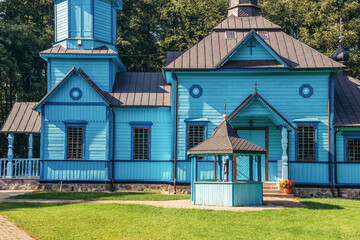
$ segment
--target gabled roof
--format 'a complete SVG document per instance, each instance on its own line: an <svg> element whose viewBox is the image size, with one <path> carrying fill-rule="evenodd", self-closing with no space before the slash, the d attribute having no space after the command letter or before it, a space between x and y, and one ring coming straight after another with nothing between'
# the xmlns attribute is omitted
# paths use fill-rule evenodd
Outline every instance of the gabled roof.
<svg viewBox="0 0 360 240"><path fill-rule="evenodd" d="M16 102L13 106L5 122L2 127L0 133L28 133L37 134L41 132L41 115L37 112L32 109L38 104L35 102Z"/></svg>
<svg viewBox="0 0 360 240"><path fill-rule="evenodd" d="M258 30L281 30L281 27L260 16L250 17L236 17L232 15L215 27L214 26L213 30L218 31L225 31L242 29L243 30L249 30L249 31L253 29Z"/></svg>
<svg viewBox="0 0 360 240"><path fill-rule="evenodd" d="M113 54L118 55L118 53L109 48L105 46L100 47L93 49L68 49L59 44L53 47L40 52L40 54Z"/></svg>
<svg viewBox="0 0 360 240"><path fill-rule="evenodd" d="M162 73L148 72L128 72L126 73L117 73L112 93L109 93L108 98L109 102L114 106L124 107L129 106L139 106L152 107L171 106L171 85L168 85L165 80Z"/></svg>
<svg viewBox="0 0 360 240"><path fill-rule="evenodd" d="M163 69L168 70L182 70L187 71L192 70L197 71L212 70L216 70L219 65L231 54L235 51L237 47L248 35L252 31L256 32L284 61L288 65L290 69L298 70L305 69L328 69L343 68L343 65L331 59L296 39L280 31L280 27L260 17L237 17L231 16L218 26L213 29L213 32L168 65ZM235 31L236 38L226 38L226 31Z"/></svg>
<svg viewBox="0 0 360 240"><path fill-rule="evenodd" d="M203 142L192 148L188 151L188 155L192 155L213 154L217 155L224 154L265 154L266 150L246 140L239 137L235 131L225 119L214 131L211 137Z"/></svg>
<svg viewBox="0 0 360 240"><path fill-rule="evenodd" d="M260 100L261 103L265 106L274 114L279 118L280 118L285 125L293 129L294 130L296 130L296 128L284 117L272 106L258 93L257 92L253 94L248 96L229 116L228 119L229 122L234 118L241 112L252 102L256 99Z"/></svg>
<svg viewBox="0 0 360 240"><path fill-rule="evenodd" d="M345 72L337 73L334 78L335 98L334 103L335 101L335 112L334 125L340 127L342 126L347 127L356 126L360 127L360 80L357 79L350 76Z"/></svg>
<svg viewBox="0 0 360 240"><path fill-rule="evenodd" d="M75 67L73 67L52 89L48 92L38 104L35 108L35 110L39 108L42 104L46 102L46 101L62 84L73 74L77 74L85 80L95 91L104 101L106 104L110 105L110 103L108 99L108 93L101 90L94 81L92 81L88 75L80 68L78 69Z"/></svg>

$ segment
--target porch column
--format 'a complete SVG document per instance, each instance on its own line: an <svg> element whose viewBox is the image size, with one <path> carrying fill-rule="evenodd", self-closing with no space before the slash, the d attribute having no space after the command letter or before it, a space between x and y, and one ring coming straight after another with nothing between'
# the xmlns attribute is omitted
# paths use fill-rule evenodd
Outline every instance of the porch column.
<svg viewBox="0 0 360 240"><path fill-rule="evenodd" d="M33 134L30 134L29 137L28 141L29 141L28 159L28 177L31 177L32 173L32 161L31 161L33 157Z"/></svg>
<svg viewBox="0 0 360 240"><path fill-rule="evenodd" d="M253 173L253 169L254 159L253 155L250 155L249 158L249 180L252 181L254 180Z"/></svg>
<svg viewBox="0 0 360 240"><path fill-rule="evenodd" d="M233 169L234 163L234 157L232 156L227 157L229 158L229 165L228 172L229 170L228 176L229 182L233 182L234 180L234 167Z"/></svg>
<svg viewBox="0 0 360 240"><path fill-rule="evenodd" d="M282 180L288 179L288 157L287 152L288 140L288 136L287 129L284 127L283 126L282 133L282 138L281 142L282 146L282 166Z"/></svg>
<svg viewBox="0 0 360 240"><path fill-rule="evenodd" d="M258 182L261 182L262 180L261 165L261 160L262 162L261 156L255 156L255 157L257 160L257 164L258 170L257 168L258 176Z"/></svg>
<svg viewBox="0 0 360 240"><path fill-rule="evenodd" d="M12 178L13 174L13 163L12 165L13 159L13 152L14 134L12 133L11 132L8 136L8 156L7 171L6 178Z"/></svg>

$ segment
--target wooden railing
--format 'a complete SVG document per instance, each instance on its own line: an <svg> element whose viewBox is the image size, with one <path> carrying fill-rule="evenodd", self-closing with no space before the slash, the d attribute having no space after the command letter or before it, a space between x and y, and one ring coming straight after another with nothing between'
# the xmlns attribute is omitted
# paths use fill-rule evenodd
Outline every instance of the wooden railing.
<svg viewBox="0 0 360 240"><path fill-rule="evenodd" d="M0 159L0 178L16 178L25 177L29 178L34 177L39 177L40 173L40 163L39 159L13 159L12 161L8 161L8 159Z"/></svg>

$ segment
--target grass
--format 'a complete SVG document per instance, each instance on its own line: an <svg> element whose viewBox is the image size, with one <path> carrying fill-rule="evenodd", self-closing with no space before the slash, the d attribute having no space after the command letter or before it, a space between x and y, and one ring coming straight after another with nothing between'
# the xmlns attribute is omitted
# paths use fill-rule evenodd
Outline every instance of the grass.
<svg viewBox="0 0 360 240"><path fill-rule="evenodd" d="M190 195L172 195L162 194L158 191L154 191L134 192L128 191L106 192L70 192L48 191L34 191L36 192L27 193L23 195L18 195L10 198L13 199L44 199L77 200L85 200L89 201L98 200L138 200L149 201L153 200L154 201L169 200L190 199Z"/></svg>
<svg viewBox="0 0 360 240"><path fill-rule="evenodd" d="M141 205L127 205L90 203L68 204L20 203L0 203L0 212L28 231L37 239L360 239L360 200L332 199L300 199L308 208L273 210L241 213L237 212L185 209L167 209Z"/></svg>

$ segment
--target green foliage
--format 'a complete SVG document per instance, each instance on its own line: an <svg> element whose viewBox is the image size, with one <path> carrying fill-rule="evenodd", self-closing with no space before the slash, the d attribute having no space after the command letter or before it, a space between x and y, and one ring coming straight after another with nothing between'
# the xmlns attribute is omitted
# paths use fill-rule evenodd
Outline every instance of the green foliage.
<svg viewBox="0 0 360 240"><path fill-rule="evenodd" d="M310 239L359 239L360 233L359 223L360 200L334 199L316 199L310 198L301 200L308 208L300 208L246 212L234 212L188 209L175 209L138 205L103 204L97 203L58 204L32 203L0 203L0 212L20 226L28 231L37 239L168 239Z"/></svg>

